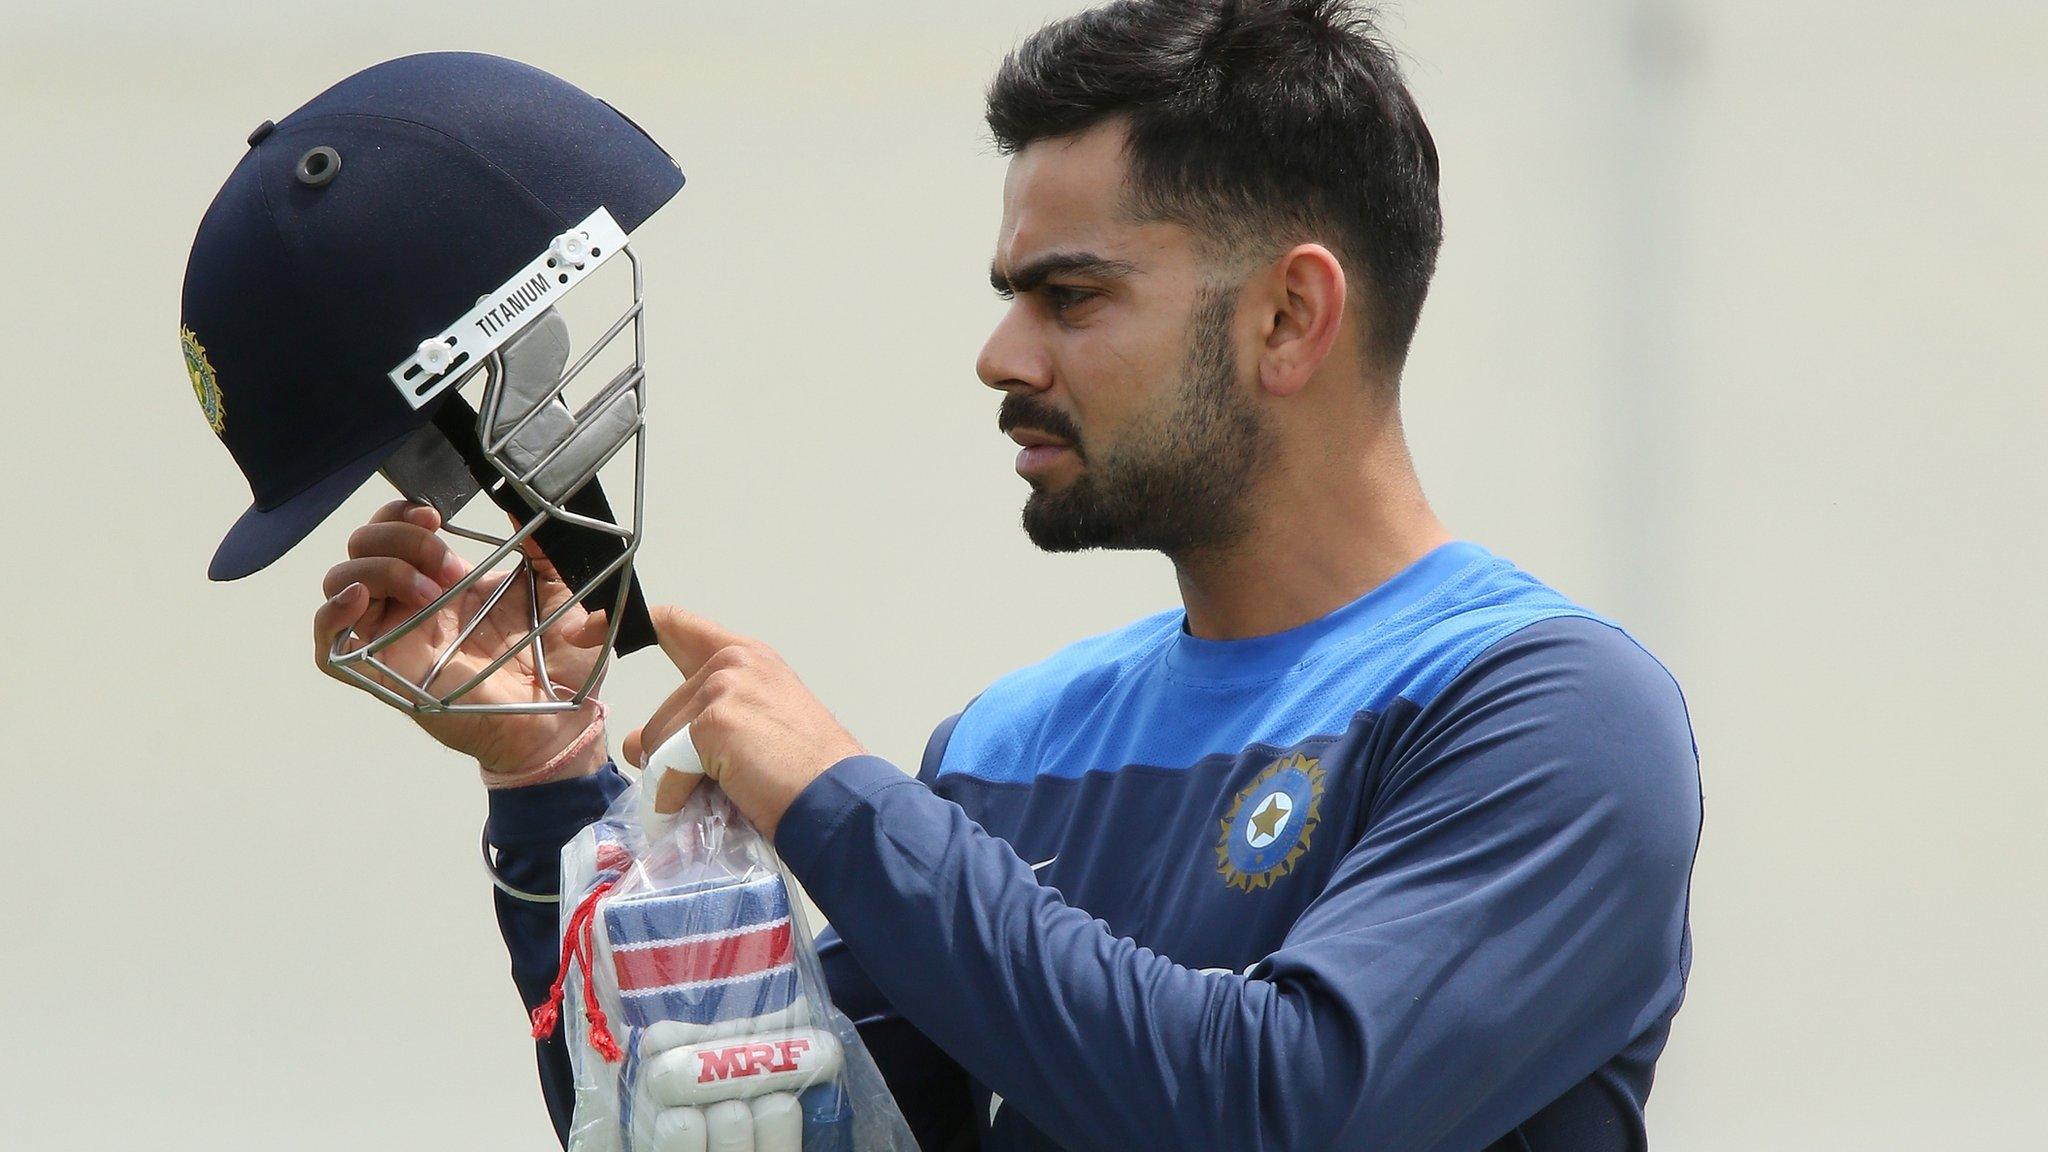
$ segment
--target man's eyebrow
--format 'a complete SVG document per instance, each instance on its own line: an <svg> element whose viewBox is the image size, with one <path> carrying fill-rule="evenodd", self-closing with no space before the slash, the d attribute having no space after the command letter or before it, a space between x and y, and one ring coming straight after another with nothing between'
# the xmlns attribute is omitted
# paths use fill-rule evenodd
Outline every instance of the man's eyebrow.
<svg viewBox="0 0 2048 1152"><path fill-rule="evenodd" d="M996 261L990 264L990 283L998 293L1027 293L1036 289L1053 275L1076 274L1102 279L1117 279L1138 273L1138 266L1126 261L1108 258L1087 252L1056 252L1030 260L1007 276Z"/></svg>

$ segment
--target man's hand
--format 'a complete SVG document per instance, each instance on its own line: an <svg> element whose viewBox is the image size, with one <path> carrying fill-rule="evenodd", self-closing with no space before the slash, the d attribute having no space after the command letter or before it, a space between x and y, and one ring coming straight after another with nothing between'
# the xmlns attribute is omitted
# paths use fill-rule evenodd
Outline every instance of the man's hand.
<svg viewBox="0 0 2048 1152"><path fill-rule="evenodd" d="M329 599L314 613L314 664L333 677L325 659L336 637L352 631L358 642L376 638L406 620L468 573L469 565L437 534L441 521L435 509L401 500L383 506L348 540L349 559L328 570L322 587ZM591 725L597 711L594 701L574 713L415 715L416 722L439 742L478 760L487 772L514 774L544 765ZM481 580L432 617L380 653L382 662L417 683L507 575ZM525 631L530 618L523 578L508 591L427 688L440 693L465 682ZM544 638L548 669L558 683L582 685L600 656L605 635L601 620L573 606ZM541 679L527 646L462 699L474 703L528 702L555 698ZM571 594L538 550L529 549L544 615ZM599 737L577 763L565 766L555 778L592 772L605 760L605 741Z"/></svg>
<svg viewBox="0 0 2048 1152"><path fill-rule="evenodd" d="M658 605L651 612L662 648L686 679L643 726L625 738L624 756L636 766L685 726L709 777L716 780L739 809L771 843L778 820L801 791L836 762L865 751L772 649L676 607ZM656 798L658 811L678 811L694 787L695 777L670 776L677 783Z"/></svg>

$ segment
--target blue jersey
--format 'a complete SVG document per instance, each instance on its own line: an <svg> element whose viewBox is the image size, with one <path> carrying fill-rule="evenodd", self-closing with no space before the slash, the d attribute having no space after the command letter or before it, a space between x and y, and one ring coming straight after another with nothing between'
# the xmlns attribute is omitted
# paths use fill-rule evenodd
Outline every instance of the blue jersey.
<svg viewBox="0 0 2048 1152"><path fill-rule="evenodd" d="M1226 643L1193 638L1177 610L1079 644L997 683L935 733L917 780L870 756L840 762L803 793L778 826L777 847L836 928L820 940L835 1001L855 1019L925 1148L1527 1150L1640 1149L1650 1077L1682 995L1687 960L1686 893L1701 818L1696 759L1682 702L1670 676L1625 634L1473 544L1450 544L1331 616L1277 635Z"/></svg>

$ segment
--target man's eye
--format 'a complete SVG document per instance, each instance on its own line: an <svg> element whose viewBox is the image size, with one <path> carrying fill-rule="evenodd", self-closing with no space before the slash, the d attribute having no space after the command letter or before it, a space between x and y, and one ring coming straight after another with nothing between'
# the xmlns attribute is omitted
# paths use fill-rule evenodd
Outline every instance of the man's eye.
<svg viewBox="0 0 2048 1152"><path fill-rule="evenodd" d="M1090 291L1054 285L1047 285L1040 290L1055 313L1062 314L1092 298L1096 294Z"/></svg>

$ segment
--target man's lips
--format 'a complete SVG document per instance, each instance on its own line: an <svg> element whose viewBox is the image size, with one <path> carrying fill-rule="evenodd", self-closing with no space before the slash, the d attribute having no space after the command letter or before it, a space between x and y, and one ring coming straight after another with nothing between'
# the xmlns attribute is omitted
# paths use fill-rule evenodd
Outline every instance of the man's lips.
<svg viewBox="0 0 2048 1152"><path fill-rule="evenodd" d="M1027 478L1051 468L1063 456L1073 451L1072 445L1067 441L1049 433L1030 428L1014 427L1007 434L1022 448L1016 459L1015 469L1019 475Z"/></svg>
<svg viewBox="0 0 2048 1152"><path fill-rule="evenodd" d="M1052 434L1031 428L1015 427L1007 432L1012 441L1025 448L1040 447L1050 447L1067 448L1071 447L1069 442Z"/></svg>
<svg viewBox="0 0 2048 1152"><path fill-rule="evenodd" d="M1038 444L1023 447L1016 458L1015 469L1018 474L1028 479L1033 475L1048 470L1061 458L1071 453L1072 449L1060 444Z"/></svg>

